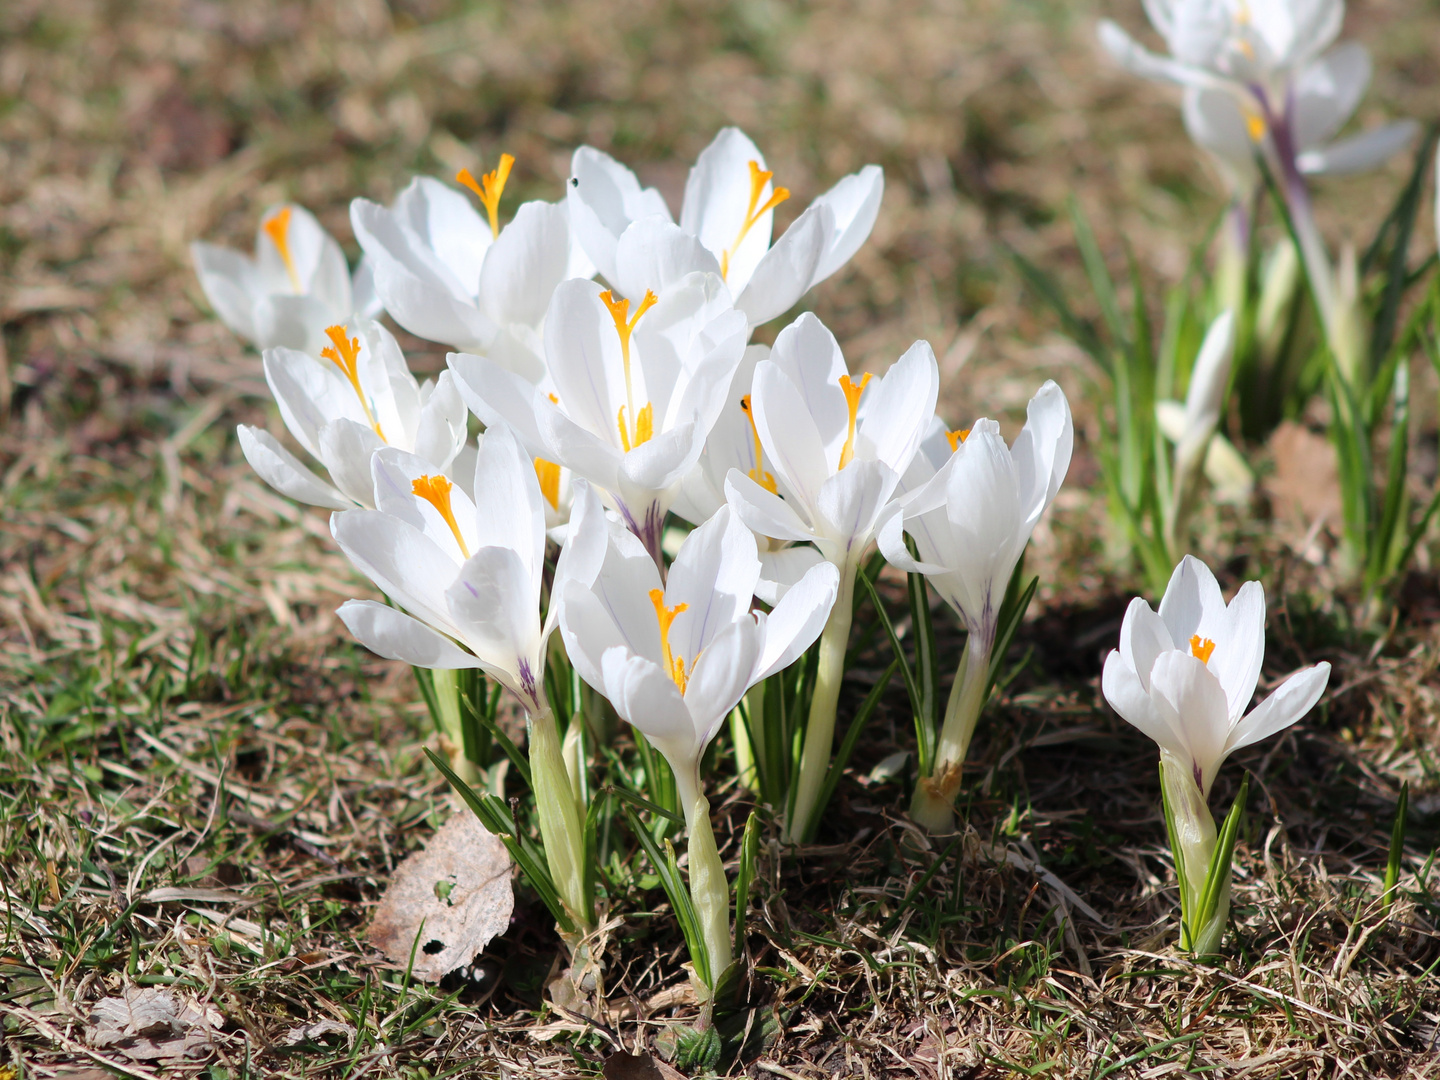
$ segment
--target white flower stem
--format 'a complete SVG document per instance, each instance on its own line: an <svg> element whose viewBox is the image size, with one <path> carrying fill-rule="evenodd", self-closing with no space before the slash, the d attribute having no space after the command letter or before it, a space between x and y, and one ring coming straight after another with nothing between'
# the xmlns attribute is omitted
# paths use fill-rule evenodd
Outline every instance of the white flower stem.
<svg viewBox="0 0 1440 1080"><path fill-rule="evenodd" d="M930 774L920 778L912 798L911 817L931 832L940 833L952 831L954 824L953 802L960 787L963 765L981 712L988 696L991 642L980 643L977 634L972 631L961 659L947 702L945 715Z"/></svg>
<svg viewBox="0 0 1440 1080"><path fill-rule="evenodd" d="M477 765L466 755L463 728L463 706L459 698L459 671L444 669L433 669L429 671L431 687L438 709L438 718L442 747L454 772L467 784L475 786L481 781ZM417 669L417 679L425 677Z"/></svg>
<svg viewBox="0 0 1440 1080"><path fill-rule="evenodd" d="M701 789L697 761L677 766L672 762L680 802L685 816L688 834L688 871L691 900L701 927L713 979L718 981L731 962L732 952L729 912L730 898L729 887L715 841L708 802Z"/></svg>
<svg viewBox="0 0 1440 1080"><path fill-rule="evenodd" d="M810 831L811 819L818 811L817 803L831 759L839 694L844 672L845 658L853 614L853 597L856 569L848 560L840 568L839 592L820 638L817 675L809 712L793 806L786 822L784 837L788 843L800 844Z"/></svg>
<svg viewBox="0 0 1440 1080"><path fill-rule="evenodd" d="M585 854L583 820L567 768L553 713L542 694L527 717L531 775L541 835L551 877L563 903L585 933L595 928L593 904L585 889Z"/></svg>
<svg viewBox="0 0 1440 1080"><path fill-rule="evenodd" d="M1171 852L1178 866L1183 864L1186 887L1181 890L1182 924L1180 947L1197 955L1207 955L1215 953L1228 918L1231 867L1218 868L1226 876L1219 903L1211 919L1202 926L1196 924L1210 864L1217 843L1217 828L1204 796L1184 763L1162 750L1162 779L1165 799L1175 834L1174 839L1177 849Z"/></svg>

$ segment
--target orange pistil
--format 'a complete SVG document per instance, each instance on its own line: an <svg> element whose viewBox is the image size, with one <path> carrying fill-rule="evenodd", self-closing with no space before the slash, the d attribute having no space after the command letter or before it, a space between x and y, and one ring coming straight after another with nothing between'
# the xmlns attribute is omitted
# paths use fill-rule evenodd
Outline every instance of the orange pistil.
<svg viewBox="0 0 1440 1080"><path fill-rule="evenodd" d="M848 433L840 455L838 468L843 470L853 458L857 416L860 400L864 390L871 378L871 373L865 373L858 384L854 383L848 374L840 377L839 384L845 396L848 413Z"/></svg>
<svg viewBox="0 0 1440 1080"><path fill-rule="evenodd" d="M538 457L533 460L542 495L554 510L558 511L561 468L559 464Z"/></svg>
<svg viewBox="0 0 1440 1080"><path fill-rule="evenodd" d="M630 344L632 335L640 319L658 300L648 288L633 316L629 316L630 300L617 299L609 289L598 295L611 315L620 341L626 390L626 405L621 407L616 415L623 449L627 452L651 439L653 435L653 408L649 402L637 412L634 402ZM627 427L627 408L630 422Z"/></svg>
<svg viewBox="0 0 1440 1080"><path fill-rule="evenodd" d="M267 236L272 240L280 255L287 271L294 294L303 295L304 289L292 257L288 241L288 230L292 215L292 209L288 206L284 206L262 223L262 227Z"/></svg>
<svg viewBox="0 0 1440 1080"><path fill-rule="evenodd" d="M751 428L754 444L755 465L748 474L752 480L773 494L777 493L777 484L772 474L763 469L762 446L751 405L751 395L744 395L741 400L741 408L745 412Z"/></svg>
<svg viewBox="0 0 1440 1080"><path fill-rule="evenodd" d="M970 428L964 428L946 432L946 436L952 453L956 451L959 445L965 442L971 430Z"/></svg>
<svg viewBox="0 0 1440 1080"><path fill-rule="evenodd" d="M342 372L352 387L374 432L383 441L387 441L383 432L360 385L358 373L359 339L348 337L344 326L336 325L327 328L325 332L333 344L321 349L321 356L333 362Z"/></svg>
<svg viewBox="0 0 1440 1080"><path fill-rule="evenodd" d="M1217 645L1213 640L1194 635L1189 642L1192 655L1207 664Z"/></svg>
<svg viewBox="0 0 1440 1080"><path fill-rule="evenodd" d="M683 696L688 685L688 675L685 670L685 659L673 655L668 636L675 617L689 608L684 602L672 608L667 608L664 603L664 593L662 589L656 588L649 591L648 595L654 607L659 628L662 650L662 665Z"/></svg>
<svg viewBox="0 0 1440 1080"><path fill-rule="evenodd" d="M424 475L412 482L412 493L430 503L439 513L450 528L465 559L469 558L469 552L451 507L451 492L454 485L443 475Z"/></svg>
<svg viewBox="0 0 1440 1080"><path fill-rule="evenodd" d="M764 186L773 178L773 171L762 170L757 161L751 160L749 164L751 189L746 215L736 236L729 247L721 254L720 265L723 277L728 277L730 261L751 229L764 214L772 210L790 197L789 189L782 187L774 188L770 197L763 205L759 205Z"/></svg>
<svg viewBox="0 0 1440 1080"><path fill-rule="evenodd" d="M500 230L498 214L499 202L515 159L509 153L502 153L497 169L483 174L478 183L468 169L461 169L456 175L456 180L467 187L476 195L487 210L493 237L498 237Z"/></svg>

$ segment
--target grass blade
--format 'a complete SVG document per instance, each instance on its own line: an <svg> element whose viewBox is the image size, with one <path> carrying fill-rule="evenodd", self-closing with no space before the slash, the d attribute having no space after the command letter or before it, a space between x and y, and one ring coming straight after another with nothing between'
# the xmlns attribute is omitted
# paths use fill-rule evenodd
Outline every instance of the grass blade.
<svg viewBox="0 0 1440 1080"><path fill-rule="evenodd" d="M1407 820L1409 785L1407 780L1402 785L1391 832L1391 837L1382 892L1382 900L1383 910L1388 912L1392 905L1401 868Z"/></svg>
<svg viewBox="0 0 1440 1080"><path fill-rule="evenodd" d="M759 814L752 810L747 819L740 846L739 860L734 887L734 948L736 957L743 957L750 887L755 878L754 867L758 851L759 833Z"/></svg>

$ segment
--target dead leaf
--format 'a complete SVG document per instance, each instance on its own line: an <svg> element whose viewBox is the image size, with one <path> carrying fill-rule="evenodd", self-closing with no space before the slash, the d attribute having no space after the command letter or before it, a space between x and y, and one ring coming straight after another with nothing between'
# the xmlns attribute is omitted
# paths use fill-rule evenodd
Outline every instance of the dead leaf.
<svg viewBox="0 0 1440 1080"><path fill-rule="evenodd" d="M309 1043L319 1043L325 1040L327 1036L340 1036L348 1046L353 1040L357 1030L351 1025L328 1019L323 1019L313 1023L296 1026L278 1039L278 1045L282 1047L294 1047Z"/></svg>
<svg viewBox="0 0 1440 1080"><path fill-rule="evenodd" d="M452 814L423 851L411 855L399 866L376 911L369 932L369 941L393 962L404 967L414 951L413 975L430 983L471 962L492 938L508 929L513 903L509 855L501 842L466 809Z"/></svg>
<svg viewBox="0 0 1440 1080"><path fill-rule="evenodd" d="M649 1053L631 1054L617 1051L606 1058L603 1067L604 1080L685 1080L685 1076L673 1067Z"/></svg>
<svg viewBox="0 0 1440 1080"><path fill-rule="evenodd" d="M1301 424L1288 420L1282 422L1270 436L1269 446L1275 465L1274 473L1266 479L1264 486L1271 500L1277 522L1303 537L1318 519L1338 524L1341 512L1338 472L1334 447L1325 436L1311 431Z"/></svg>
<svg viewBox="0 0 1440 1080"><path fill-rule="evenodd" d="M122 996L106 998L95 1005L86 1037L90 1044L98 1048L114 1047L135 1060L176 1060L208 1051L213 1044L212 1031L221 1028L225 1021L223 1013L213 1005L181 997L172 991L153 988L129 988Z"/></svg>

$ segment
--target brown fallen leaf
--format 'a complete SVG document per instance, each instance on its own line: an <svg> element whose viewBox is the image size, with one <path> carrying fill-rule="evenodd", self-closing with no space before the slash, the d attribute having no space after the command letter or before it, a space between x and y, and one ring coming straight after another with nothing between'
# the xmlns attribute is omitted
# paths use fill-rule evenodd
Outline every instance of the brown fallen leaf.
<svg viewBox="0 0 1440 1080"><path fill-rule="evenodd" d="M1341 501L1335 448L1327 438L1296 422L1287 420L1282 422L1270 436L1269 446L1275 465L1274 473L1264 482L1279 526L1296 537L1303 537L1317 520L1322 518L1338 527L1341 511Z"/></svg>
<svg viewBox="0 0 1440 1080"><path fill-rule="evenodd" d="M413 975L431 983L467 964L497 935L507 929L514 906L509 856L502 843L466 809L458 809L437 832L425 849L402 861L377 908L368 935L370 942L397 965L407 965L414 951Z"/></svg>
<svg viewBox="0 0 1440 1080"><path fill-rule="evenodd" d="M98 1048L114 1047L135 1060L175 1060L207 1052L213 1045L212 1032L224 1025L224 1015L212 1005L181 997L170 990L131 987L120 996L103 999L95 1005L86 1034L87 1042Z"/></svg>
<svg viewBox="0 0 1440 1080"><path fill-rule="evenodd" d="M685 1075L650 1053L630 1054L622 1051L610 1054L605 1060L603 1066L603 1075L606 1080L685 1080Z"/></svg>

